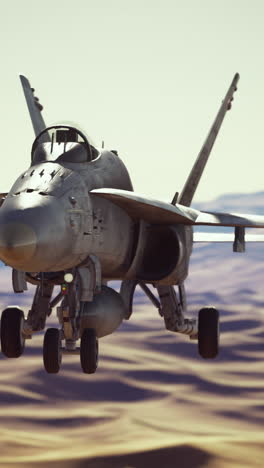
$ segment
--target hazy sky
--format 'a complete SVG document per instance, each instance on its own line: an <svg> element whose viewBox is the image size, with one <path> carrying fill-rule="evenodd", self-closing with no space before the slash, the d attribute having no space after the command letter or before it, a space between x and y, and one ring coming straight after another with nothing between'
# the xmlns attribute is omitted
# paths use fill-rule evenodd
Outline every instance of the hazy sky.
<svg viewBox="0 0 264 468"><path fill-rule="evenodd" d="M25 74L36 89L44 108L43 116L47 124L69 121L76 122L98 145L103 138L108 149L116 149L129 169L135 190L156 197L171 199L175 191L181 189L235 72L239 72L241 76L232 111L227 116L196 196L196 200L210 199L227 192L250 192L264 189L264 27L264 2L260 0L205 1L185 0L84 0L6 1L0 0L1 104L1 155L0 192L8 191L15 177L29 165L31 145L34 137L18 76L19 72Z"/></svg>

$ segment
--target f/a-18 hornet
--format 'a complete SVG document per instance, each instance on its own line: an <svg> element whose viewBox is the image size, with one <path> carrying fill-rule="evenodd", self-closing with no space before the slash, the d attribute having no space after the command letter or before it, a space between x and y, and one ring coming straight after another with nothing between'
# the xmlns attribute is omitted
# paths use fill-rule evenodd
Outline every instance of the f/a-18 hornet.
<svg viewBox="0 0 264 468"><path fill-rule="evenodd" d="M201 308L197 319L186 319L186 300L184 282L187 276L193 241L193 226L225 226L234 227L234 251L245 251L245 227L264 227L264 216L203 212L190 207L194 195L225 114L230 108L239 78L236 74L221 105L215 120L181 193L176 193L171 203L155 200L135 193L126 167L116 152L94 147L79 129L61 124L46 128L41 112L43 108L25 76L20 77L36 138L32 146L30 166L17 179L9 192L1 195L0 224L0 259L12 268L12 278L14 293L26 291L28 282L36 286L33 302L26 318L21 308L12 306L6 308L1 315L1 345L3 354L12 359L22 355L26 340L45 328L47 319L56 305L59 328L48 328L44 334L43 353L44 367L48 373L57 373L60 369L62 354L79 353L83 373L95 373L98 362L98 339L115 331L123 320L131 317L135 289L138 284L157 308L168 330L189 335L190 339L197 339L199 353L204 358L213 358L218 354L219 340L219 313L214 307ZM107 286L109 280L121 280L121 287L119 292ZM197 240L210 240L210 235L203 234L201 239L197 233ZM53 298L54 287L59 285L59 290Z"/></svg>

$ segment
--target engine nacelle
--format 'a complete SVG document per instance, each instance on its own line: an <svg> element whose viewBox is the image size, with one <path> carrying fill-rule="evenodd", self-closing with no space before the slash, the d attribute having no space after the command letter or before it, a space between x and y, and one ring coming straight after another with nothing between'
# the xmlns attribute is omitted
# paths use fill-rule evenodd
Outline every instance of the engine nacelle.
<svg viewBox="0 0 264 468"><path fill-rule="evenodd" d="M122 299L119 293L112 289L106 286L102 286L101 292L95 296L92 302L84 302L81 314L80 330L81 334L84 328L92 328L96 330L96 336L99 338L110 334L116 330L122 322L125 316L125 307Z"/></svg>
<svg viewBox="0 0 264 468"><path fill-rule="evenodd" d="M166 285L178 284L184 281L188 273L189 260L192 249L192 229L190 226L176 225L152 225L141 222L137 247L132 264L126 276L126 279L134 279L155 284Z"/></svg>

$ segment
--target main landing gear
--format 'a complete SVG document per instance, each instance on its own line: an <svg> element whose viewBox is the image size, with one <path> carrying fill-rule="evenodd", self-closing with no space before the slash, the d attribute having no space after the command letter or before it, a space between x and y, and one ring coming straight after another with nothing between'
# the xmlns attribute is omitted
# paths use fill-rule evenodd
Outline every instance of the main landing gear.
<svg viewBox="0 0 264 468"><path fill-rule="evenodd" d="M20 357L23 353L25 344L25 335L23 334L24 322L25 321L23 312L20 308L16 307L8 307L2 312L1 321L1 347L3 354L7 357L12 358L16 358Z"/></svg>
<svg viewBox="0 0 264 468"><path fill-rule="evenodd" d="M157 290L159 295L159 301L145 283L139 283L140 286L158 310L160 315L164 318L165 325L168 330L179 333L189 335L191 340L198 340L198 351L201 357L205 359L212 359L218 356L220 331L219 328L219 313L214 307L208 307L201 309L197 319L188 319L184 317L187 309L185 290L183 284L179 284L179 294L177 294L173 286L157 286ZM123 298L127 303L127 308L131 301L130 295L134 293L135 285L128 281L123 287ZM128 316L132 313L130 309Z"/></svg>
<svg viewBox="0 0 264 468"><path fill-rule="evenodd" d="M43 349L43 359L44 367L47 373L54 374L58 373L61 366L63 354L78 354L80 358L80 364L84 373L91 374L96 372L98 364L98 338L111 334L121 323L124 318L129 319L132 312L132 302L137 280L124 280L119 293L101 283L101 272L98 264L90 259L86 266L79 267L67 272L32 274L26 274L26 280L37 286L32 305L26 319L22 310L18 307L8 307L2 312L0 337L2 352L7 358L19 358L23 353L26 339L31 338L34 333L44 330L47 318L51 313L52 309L60 303L56 310L60 328L48 328L44 336ZM178 295L173 286L157 286L159 300L144 282L138 283L164 319L165 325L168 330L179 333L189 335L190 339L198 341L198 350L201 357L205 359L212 359L217 356L219 348L219 315L217 310L211 307L201 309L197 319L189 319L184 316L187 310L184 284L179 285ZM58 295L52 300L54 285L60 285L61 289ZM17 291L14 286L15 292L22 292L24 285L21 278L21 282L17 282ZM80 339L80 347L75 345Z"/></svg>
<svg viewBox="0 0 264 468"><path fill-rule="evenodd" d="M173 287L171 286L162 286L157 288L160 296L160 313L164 318L166 329L176 332L189 335L191 340L198 340L198 351L201 357L205 359L213 359L218 355L219 347L219 339L220 335L219 324L219 313L215 308L211 307L204 308L199 311L198 320L185 318L185 313L187 308L185 292L183 283L179 287L179 299Z"/></svg>
<svg viewBox="0 0 264 468"><path fill-rule="evenodd" d="M199 354L205 359L212 359L216 357L218 353L219 347L219 312L214 308L208 307L200 310L199 314L198 325L198 346Z"/></svg>

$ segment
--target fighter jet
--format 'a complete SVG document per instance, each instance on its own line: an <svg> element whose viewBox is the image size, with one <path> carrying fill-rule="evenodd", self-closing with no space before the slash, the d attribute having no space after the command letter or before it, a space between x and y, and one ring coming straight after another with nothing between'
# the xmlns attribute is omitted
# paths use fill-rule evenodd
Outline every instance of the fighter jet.
<svg viewBox="0 0 264 468"><path fill-rule="evenodd" d="M22 308L11 306L3 310L1 318L1 346L3 354L9 358L18 358L23 354L26 340L46 328L46 321L56 306L59 328L49 328L45 331L43 346L43 362L47 373L58 373L64 354L79 354L82 372L93 374L98 367L98 339L114 332L124 320L131 318L135 288L139 285L157 309L168 331L185 334L197 341L199 354L205 359L216 358L219 346L219 312L213 307L203 307L196 318L186 318L187 311L184 282L188 274L189 264L194 239L193 226L228 226L234 228L234 251L245 251L245 227L264 228L264 216L223 213L202 212L190 206L213 145L226 113L230 109L239 78L236 74L221 105L216 118L180 195L176 193L171 203L148 198L134 192L129 174L117 152L93 146L84 133L71 126L62 125L46 126L42 116L42 107L26 77L20 77L35 135L29 167L18 177L8 193L1 195L0 222L0 259L11 268L14 293L23 293L27 288L27 282L36 286L34 298L26 318ZM118 280L122 283L119 292L107 285L110 280ZM203 232L199 240L222 240L222 233L216 239Z"/></svg>

